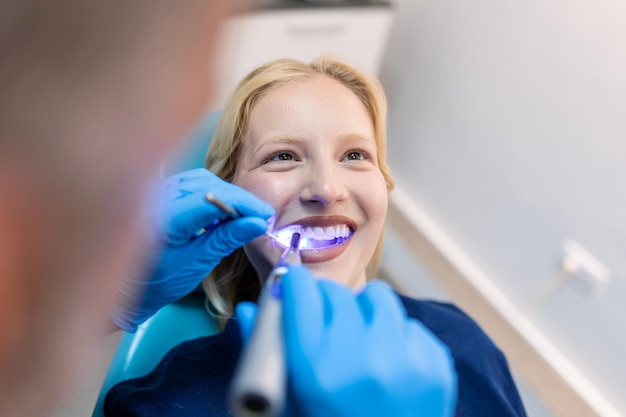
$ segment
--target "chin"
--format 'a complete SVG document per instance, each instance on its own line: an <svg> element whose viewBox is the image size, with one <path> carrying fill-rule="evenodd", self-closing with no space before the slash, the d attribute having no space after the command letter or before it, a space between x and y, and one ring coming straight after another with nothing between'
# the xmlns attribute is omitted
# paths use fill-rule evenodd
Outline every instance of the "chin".
<svg viewBox="0 0 626 417"><path fill-rule="evenodd" d="M345 273L345 269L338 270L338 269L316 263L309 264L305 262L305 264L316 278L327 279L355 289L359 288L365 284L366 282L365 272L358 274Z"/></svg>

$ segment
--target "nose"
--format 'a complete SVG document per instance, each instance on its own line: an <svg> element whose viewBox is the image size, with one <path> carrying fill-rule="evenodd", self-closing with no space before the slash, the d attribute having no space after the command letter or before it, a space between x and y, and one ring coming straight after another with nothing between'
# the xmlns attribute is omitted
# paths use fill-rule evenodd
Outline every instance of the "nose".
<svg viewBox="0 0 626 417"><path fill-rule="evenodd" d="M310 166L305 174L304 185L300 195L300 199L303 204L325 207L331 206L346 199L348 194L348 191L345 180L340 168L330 164L315 164Z"/></svg>

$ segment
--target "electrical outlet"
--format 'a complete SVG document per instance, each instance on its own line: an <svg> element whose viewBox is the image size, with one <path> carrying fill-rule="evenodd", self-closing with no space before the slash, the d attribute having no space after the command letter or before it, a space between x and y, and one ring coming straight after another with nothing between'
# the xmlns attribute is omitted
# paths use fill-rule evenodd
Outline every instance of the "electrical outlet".
<svg viewBox="0 0 626 417"><path fill-rule="evenodd" d="M568 240L564 242L564 253L562 262L562 266L565 271L571 275L570 284L584 295L592 297L598 296L611 281L611 273L609 269L578 243L572 240Z"/></svg>

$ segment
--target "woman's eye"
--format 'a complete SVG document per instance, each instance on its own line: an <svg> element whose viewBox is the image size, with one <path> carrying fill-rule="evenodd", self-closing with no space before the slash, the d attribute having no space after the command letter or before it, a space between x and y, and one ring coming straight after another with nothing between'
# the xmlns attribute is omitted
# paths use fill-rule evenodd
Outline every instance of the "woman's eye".
<svg viewBox="0 0 626 417"><path fill-rule="evenodd" d="M283 153L276 155L272 158L273 160L288 161L293 160L293 155L286 153Z"/></svg>
<svg viewBox="0 0 626 417"><path fill-rule="evenodd" d="M367 152L354 150L352 151L347 152L343 159L343 160L350 161L360 160L364 160L368 159L368 157Z"/></svg>
<svg viewBox="0 0 626 417"><path fill-rule="evenodd" d="M278 152L268 156L265 160L265 162L280 161L291 161L295 160L295 156L292 153L288 152Z"/></svg>

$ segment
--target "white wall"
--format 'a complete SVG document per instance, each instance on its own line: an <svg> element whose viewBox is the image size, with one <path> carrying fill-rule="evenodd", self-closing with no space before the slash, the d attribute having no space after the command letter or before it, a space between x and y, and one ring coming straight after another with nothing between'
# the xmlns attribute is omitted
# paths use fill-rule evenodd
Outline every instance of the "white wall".
<svg viewBox="0 0 626 417"><path fill-rule="evenodd" d="M390 161L399 183L419 206L455 241L518 307L523 308L535 293L558 273L564 239L575 238L612 271L613 280L599 298L586 297L570 285L555 292L529 318L615 406L626 415L626 362L621 359L626 349L626 161L626 4L620 0L567 1L563 0L494 1L408 0L396 1L396 18L381 75L390 100Z"/></svg>

